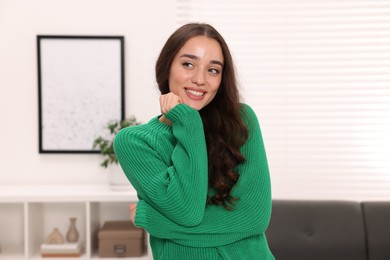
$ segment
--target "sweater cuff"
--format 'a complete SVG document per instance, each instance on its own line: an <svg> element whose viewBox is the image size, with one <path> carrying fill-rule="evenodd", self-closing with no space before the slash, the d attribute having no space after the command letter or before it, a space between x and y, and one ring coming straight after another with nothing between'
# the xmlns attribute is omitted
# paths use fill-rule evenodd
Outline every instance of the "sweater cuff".
<svg viewBox="0 0 390 260"><path fill-rule="evenodd" d="M188 121L189 120L195 116L193 115L198 115L196 116L200 117L199 112L195 109L192 108L187 105L183 104L178 104L172 109L165 114L165 115L172 123L176 123L181 121L184 120Z"/></svg>
<svg viewBox="0 0 390 260"><path fill-rule="evenodd" d="M136 210L135 219L134 223L136 227L139 227L146 228L147 224L147 215L148 217L147 209L148 205L147 204L144 200L139 200L141 201L138 201Z"/></svg>

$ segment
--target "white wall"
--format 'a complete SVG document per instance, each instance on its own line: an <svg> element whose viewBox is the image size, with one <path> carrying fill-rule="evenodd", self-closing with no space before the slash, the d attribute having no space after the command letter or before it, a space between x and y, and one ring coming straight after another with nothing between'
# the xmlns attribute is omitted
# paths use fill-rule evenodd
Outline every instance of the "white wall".
<svg viewBox="0 0 390 260"><path fill-rule="evenodd" d="M134 1L118 0L80 0L0 0L0 163L0 184L49 184L53 183L66 184L106 183L107 179L106 170L98 166L102 158L97 154L38 154L38 104L36 35L41 34L74 35L125 35L125 76L126 98L126 115L133 114L144 123L159 113L158 96L154 76L154 64L162 45L176 27L175 5L176 1L172 0L159 1L155 0Z"/></svg>

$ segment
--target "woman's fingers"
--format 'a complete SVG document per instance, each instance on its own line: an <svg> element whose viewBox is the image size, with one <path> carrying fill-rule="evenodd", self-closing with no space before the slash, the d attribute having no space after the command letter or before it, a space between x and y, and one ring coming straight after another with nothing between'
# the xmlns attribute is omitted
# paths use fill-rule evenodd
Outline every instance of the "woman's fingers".
<svg viewBox="0 0 390 260"><path fill-rule="evenodd" d="M134 225L136 212L137 203L131 203L129 204L130 214L130 219Z"/></svg>
<svg viewBox="0 0 390 260"><path fill-rule="evenodd" d="M170 111L172 109L181 102L181 101L180 97L175 94L171 92L167 94L165 94L160 96L160 106L161 112L163 115Z"/></svg>

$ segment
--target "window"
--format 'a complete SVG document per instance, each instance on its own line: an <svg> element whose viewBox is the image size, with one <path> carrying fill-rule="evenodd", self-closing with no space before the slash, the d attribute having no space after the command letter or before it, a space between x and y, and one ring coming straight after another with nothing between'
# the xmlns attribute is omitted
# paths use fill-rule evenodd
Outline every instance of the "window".
<svg viewBox="0 0 390 260"><path fill-rule="evenodd" d="M229 44L236 64L244 101L253 107L259 118L267 151L271 174L274 198L379 200L390 198L390 1L352 0L267 0L251 1L217 0L213 1L177 0L178 25L194 21L207 22L215 26Z"/></svg>

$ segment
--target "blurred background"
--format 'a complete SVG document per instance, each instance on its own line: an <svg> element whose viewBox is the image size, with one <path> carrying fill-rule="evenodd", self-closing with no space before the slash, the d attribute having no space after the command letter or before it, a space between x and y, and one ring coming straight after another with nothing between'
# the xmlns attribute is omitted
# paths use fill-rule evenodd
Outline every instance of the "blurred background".
<svg viewBox="0 0 390 260"><path fill-rule="evenodd" d="M154 76L154 65L160 50L171 33L182 24L194 21L211 23L222 34L229 45L235 60L243 101L251 105L258 115L268 156L274 198L317 199L387 200L390 196L390 3L386 0L359 1L351 0L256 0L227 1L163 0L129 1L123 0L105 1L101 0L65 1L35 0L0 0L0 178L0 184L103 184L107 182L107 170L100 166L101 154L39 154L38 149L38 120L37 35L121 35L125 37L125 102L126 116L135 115L142 123L159 114L158 94Z"/></svg>

